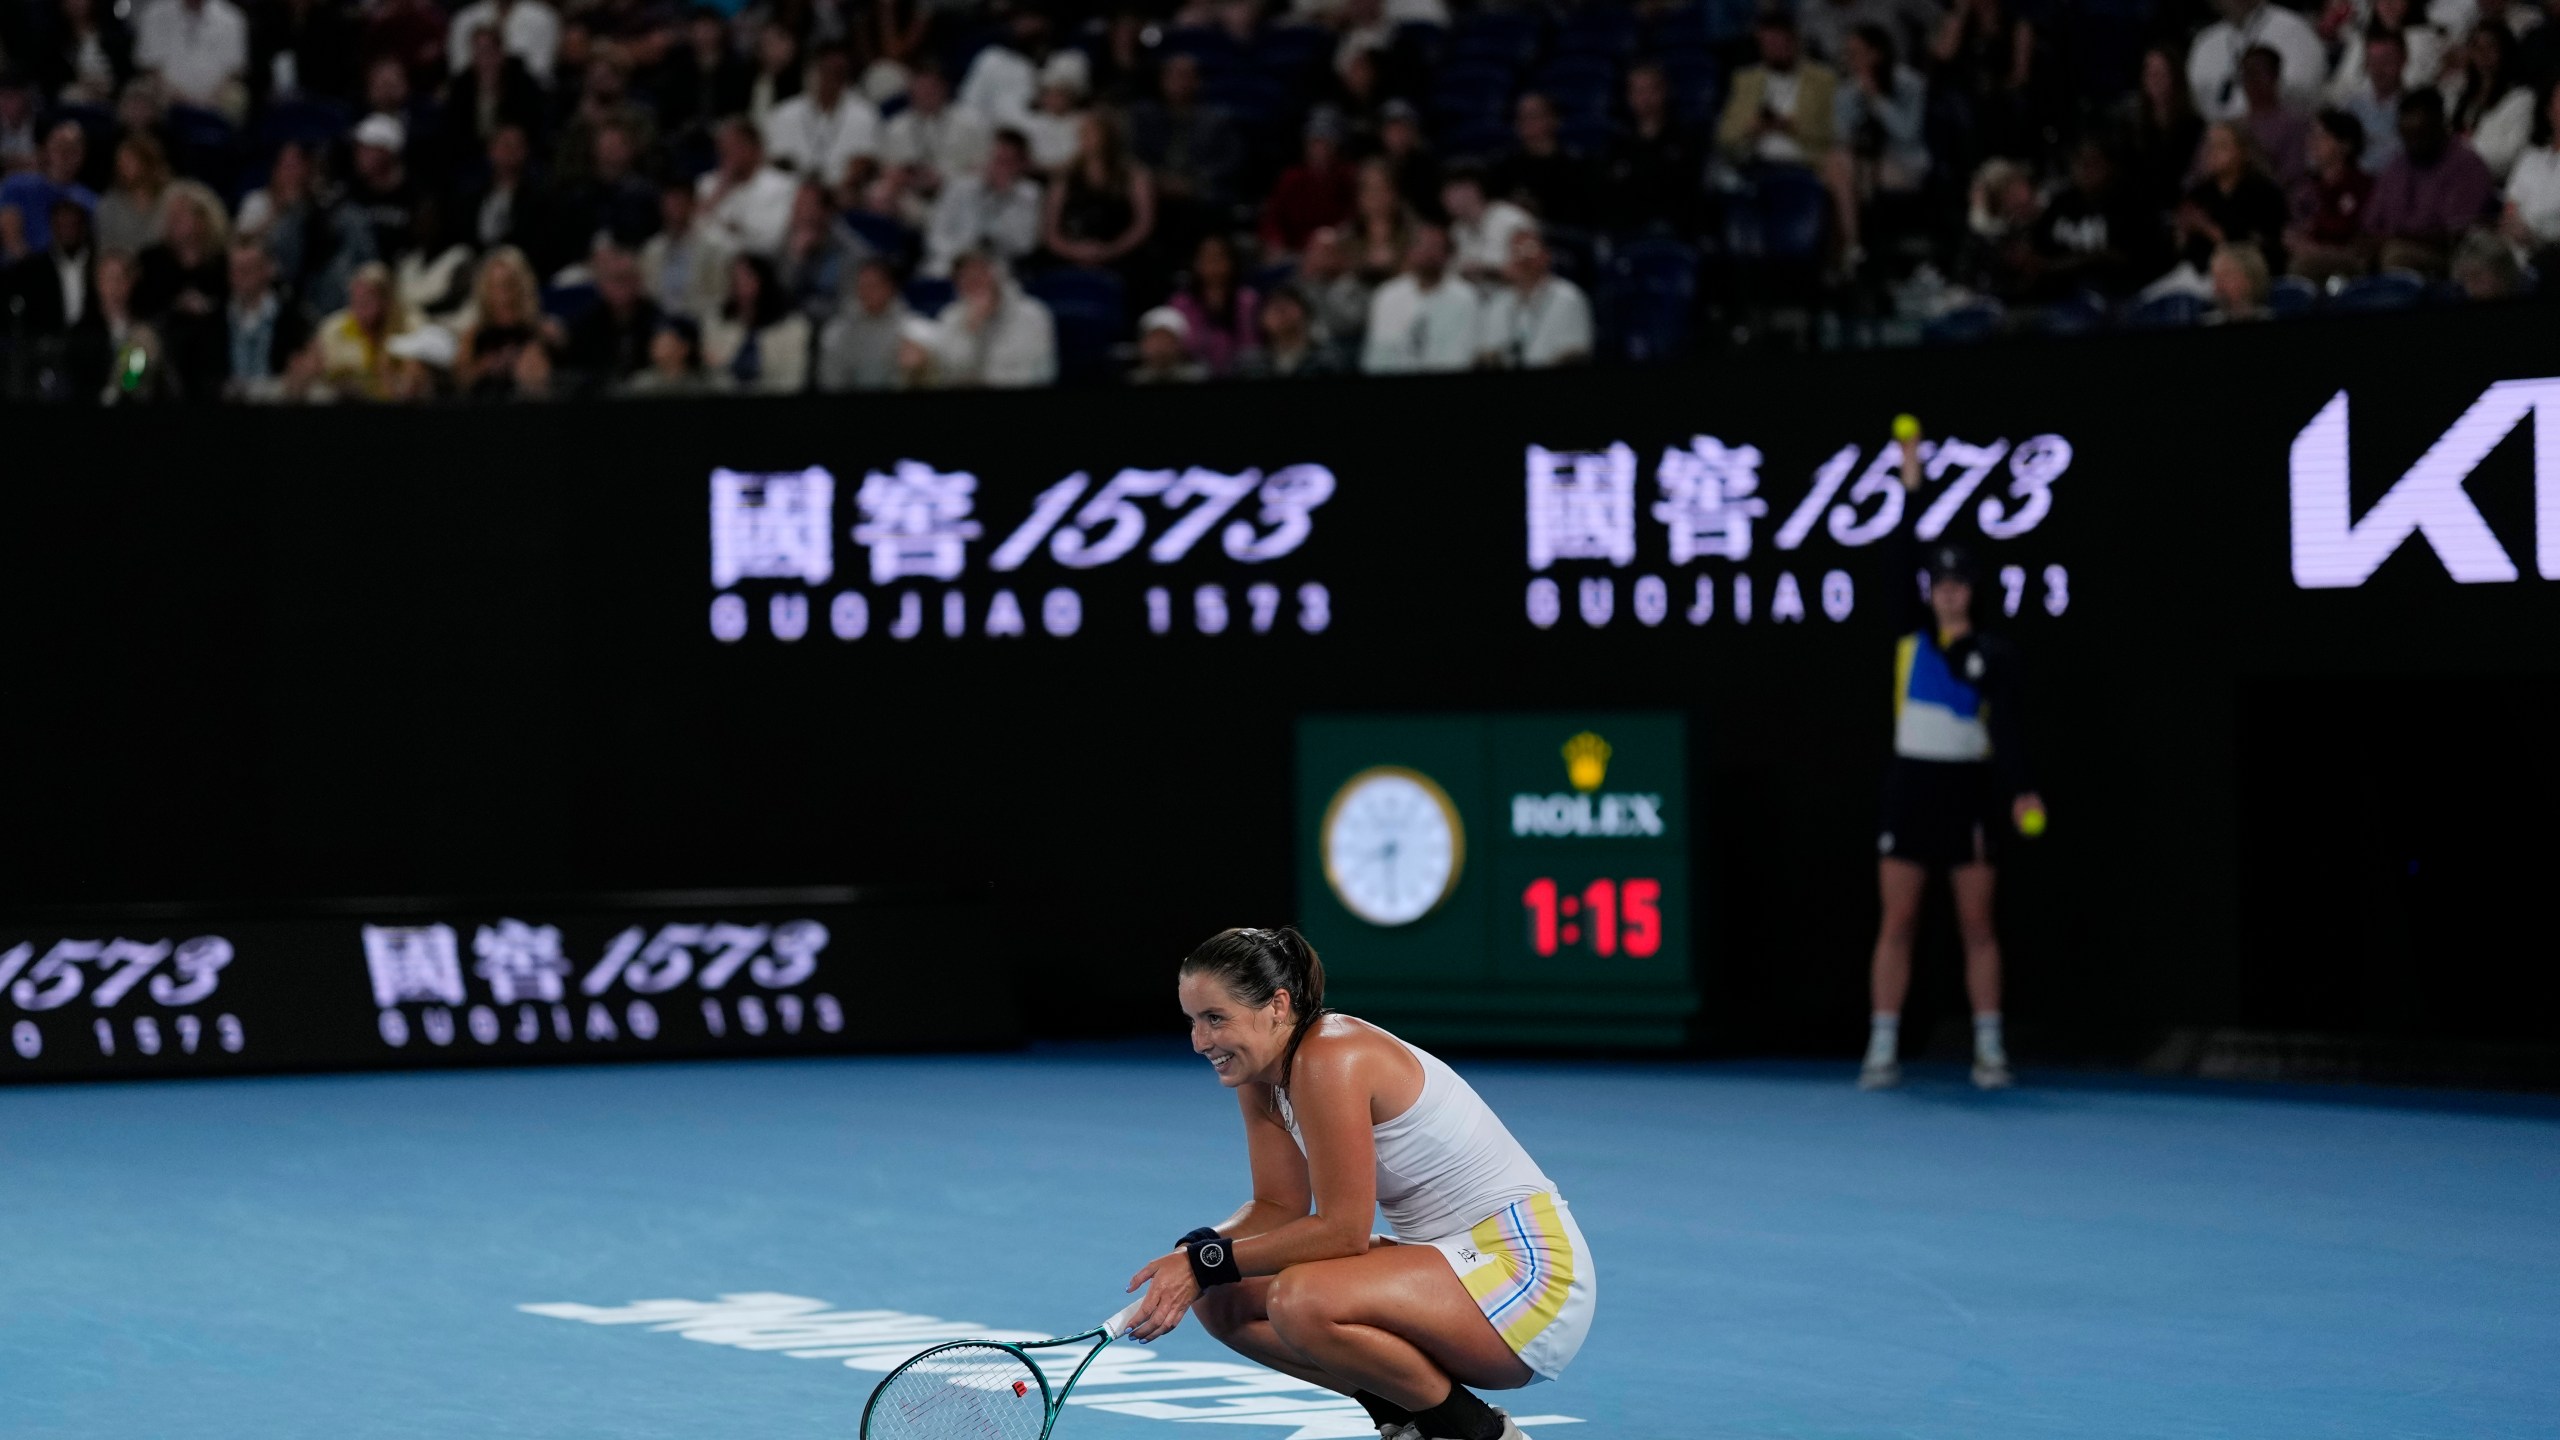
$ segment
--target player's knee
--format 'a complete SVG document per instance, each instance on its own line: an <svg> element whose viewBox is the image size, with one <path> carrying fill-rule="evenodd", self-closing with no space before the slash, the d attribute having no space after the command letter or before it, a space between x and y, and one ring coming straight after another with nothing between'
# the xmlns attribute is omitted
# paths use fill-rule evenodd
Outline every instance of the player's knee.
<svg viewBox="0 0 2560 1440"><path fill-rule="evenodd" d="M1312 1283L1302 1269L1283 1270L1273 1281L1266 1302L1266 1315L1276 1332L1294 1344L1301 1337L1313 1334L1331 1322L1322 1287Z"/></svg>

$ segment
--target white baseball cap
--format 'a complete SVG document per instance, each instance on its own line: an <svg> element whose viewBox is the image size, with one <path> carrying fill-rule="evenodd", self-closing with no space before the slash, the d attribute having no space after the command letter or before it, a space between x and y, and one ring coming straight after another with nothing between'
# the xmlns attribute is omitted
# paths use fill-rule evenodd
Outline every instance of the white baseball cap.
<svg viewBox="0 0 2560 1440"><path fill-rule="evenodd" d="M385 149L397 154L405 149L406 128L398 118L378 112L369 115L357 125L353 133L354 142L358 145Z"/></svg>

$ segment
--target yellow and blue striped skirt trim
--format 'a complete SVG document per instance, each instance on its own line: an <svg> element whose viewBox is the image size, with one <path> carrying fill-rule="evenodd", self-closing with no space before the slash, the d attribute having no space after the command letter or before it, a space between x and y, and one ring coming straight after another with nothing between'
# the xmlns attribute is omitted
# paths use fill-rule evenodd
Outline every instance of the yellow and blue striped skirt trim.
<svg viewBox="0 0 2560 1440"><path fill-rule="evenodd" d="M1541 1379L1553 1379L1580 1348L1596 1303L1596 1280L1587 1246L1563 1199L1550 1191L1515 1202L1472 1227L1464 1236L1430 1242L1443 1252L1491 1325Z"/></svg>

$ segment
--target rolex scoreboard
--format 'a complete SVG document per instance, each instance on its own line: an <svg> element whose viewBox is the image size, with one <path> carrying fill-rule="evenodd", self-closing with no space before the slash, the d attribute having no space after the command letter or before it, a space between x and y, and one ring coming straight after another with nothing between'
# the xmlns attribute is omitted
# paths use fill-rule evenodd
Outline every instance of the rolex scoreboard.
<svg viewBox="0 0 2560 1440"><path fill-rule="evenodd" d="M1303 718L1297 730L1299 916L1329 970L1330 1000L1416 1039L1508 1044L1677 1045L1698 1002L1692 976L1686 722L1676 712Z"/></svg>

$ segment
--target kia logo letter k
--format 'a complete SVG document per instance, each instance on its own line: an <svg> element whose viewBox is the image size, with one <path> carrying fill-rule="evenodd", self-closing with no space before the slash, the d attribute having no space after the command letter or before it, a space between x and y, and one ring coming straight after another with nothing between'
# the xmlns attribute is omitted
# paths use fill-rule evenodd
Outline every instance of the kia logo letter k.
<svg viewBox="0 0 2560 1440"><path fill-rule="evenodd" d="M2533 420L2537 569L2542 578L2560 580L2560 378L2500 382L2491 386L2360 519L2352 518L2349 493L2348 396L2342 390L2296 435L2290 456L2292 572L2301 589L2358 587L2413 534L2422 534L2454 581L2466 584L2516 581L2519 571L2463 488L2475 467L2529 417Z"/></svg>

